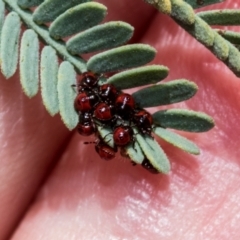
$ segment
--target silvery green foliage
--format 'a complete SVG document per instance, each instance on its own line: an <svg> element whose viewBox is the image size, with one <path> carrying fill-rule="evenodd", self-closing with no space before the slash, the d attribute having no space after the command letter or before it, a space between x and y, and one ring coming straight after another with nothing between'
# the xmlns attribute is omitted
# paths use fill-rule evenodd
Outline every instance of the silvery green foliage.
<svg viewBox="0 0 240 240"><path fill-rule="evenodd" d="M0 53L1 63L1 70L3 74L7 79L11 77L15 72L17 69L18 56L19 40L21 25L20 19L17 13L13 12L10 12L6 17L4 21L1 33L1 39L0 43L1 49Z"/></svg>
<svg viewBox="0 0 240 240"><path fill-rule="evenodd" d="M226 34L222 31L217 31L209 25L240 25L240 11L233 9L225 9L209 11L205 11L196 13L194 12L194 8L202 7L208 5L223 1L225 0L203 0L205 1L191 0L144 0L148 3L154 6L158 10L163 13L168 15L178 24L190 34L198 41L206 47L220 60L228 66L237 77L240 77L240 44L235 45L235 41L238 37L228 33Z"/></svg>
<svg viewBox="0 0 240 240"><path fill-rule="evenodd" d="M31 98L32 97L36 95L38 91L38 85L39 79L38 74L39 70L38 66L39 56L39 41L37 35L33 30L30 29L25 31L23 35L21 40L20 55L20 59L19 63L20 67L20 79L23 90L26 95Z"/></svg>
<svg viewBox="0 0 240 240"><path fill-rule="evenodd" d="M192 6L192 7L196 9L197 8L199 8L213 4L218 3L225 1L226 0L206 0L202 1L190 0L185 0L185 2L186 2Z"/></svg>
<svg viewBox="0 0 240 240"><path fill-rule="evenodd" d="M120 90L153 84L134 93L133 96L139 107L151 107L170 104L191 98L197 92L197 85L185 79L181 79L158 84L162 80L167 77L169 70L166 66L154 65L143 66L154 59L157 50L147 44L130 44L124 45L133 35L133 27L125 22L115 21L100 24L107 12L107 7L99 3L86 0L74 0L70 1L62 0L0 0L0 28L1 40L0 52L2 73L7 79L17 71L18 53L20 49L20 79L23 89L27 96L32 97L37 94L40 78L41 92L43 102L48 112L53 116L59 112L64 123L70 131L75 128L79 119L73 105L77 93L75 87L77 74L89 70L100 74L112 72L119 72L107 79L103 77L99 83L112 83ZM196 132L207 131L213 127L213 120L205 114L186 110L172 110L159 111L154 114L155 125L153 130L159 137L191 154L199 154L199 150L195 144L181 136L166 129L166 127ZM146 157L157 171L167 174L170 170L170 163L163 150L153 138L139 134L135 128L135 141L125 149L124 155L129 157L134 163L141 164ZM114 145L111 127L98 125L98 133L110 147ZM21 31L21 21L25 23L30 29L23 32L19 46L19 38ZM78 54L99 52L86 61ZM45 46L39 54L39 37L44 41ZM5 6L12 10L5 15ZM49 27L40 24L50 23ZM58 55L63 61L60 65ZM31 7L36 7L34 11L30 10ZM66 43L64 37L69 37ZM183 19L188 17L182 15Z"/></svg>
<svg viewBox="0 0 240 240"><path fill-rule="evenodd" d="M46 107L47 111L53 116L58 113L59 109L58 96L57 88L58 80L58 58L56 52L56 50L49 46L45 46L42 51L41 54L41 58L40 63L41 61L40 72L41 84L42 96L43 102Z"/></svg>

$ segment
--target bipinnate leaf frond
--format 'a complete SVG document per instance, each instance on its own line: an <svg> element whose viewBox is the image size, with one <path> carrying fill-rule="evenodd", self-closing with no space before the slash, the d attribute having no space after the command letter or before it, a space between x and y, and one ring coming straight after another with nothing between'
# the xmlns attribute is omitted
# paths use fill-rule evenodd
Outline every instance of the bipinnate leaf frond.
<svg viewBox="0 0 240 240"><path fill-rule="evenodd" d="M185 79L174 80L166 83L158 83L168 76L169 69L165 66L159 65L152 65L144 66L152 61L156 54L156 49L146 44L126 44L133 35L134 28L127 23L120 21L114 21L102 23L107 13L107 7L99 3L86 0L0 0L0 45L1 71L6 78L10 78L17 70L18 56L18 51L20 51L19 65L20 69L20 79L23 90L28 97L32 97L37 94L40 80L42 99L47 111L53 116L59 112L66 127L71 130L75 128L79 120L79 116L74 107L74 101L77 95L76 82L78 74L89 71L99 74L101 79L98 84L109 83L114 84L118 90L128 89L147 85L151 85L132 94L139 107L151 107L179 102L191 98L197 92L197 85ZM159 137L191 154L199 154L198 146L186 139L164 128L173 128L193 132L207 131L213 127L213 120L205 114L178 109L157 111L153 116L154 120L153 130ZM122 154L131 158L134 163L141 164L147 159L158 172L166 173L170 172L170 163L165 153L156 141L151 137L138 133L135 128L135 139L134 143L125 148ZM98 133L110 147L114 145L112 128L98 124ZM183 10L181 16L175 16L191 23L196 15L188 16ZM205 43L211 45L214 38L202 38ZM85 53L93 53L88 60L80 55ZM40 53L39 46L39 39L43 40L44 46ZM21 29L21 22L28 26L28 30ZM181 4L176 1L173 8L179 8ZM166 4L166 12L170 10ZM11 11L5 11L5 7Z"/></svg>

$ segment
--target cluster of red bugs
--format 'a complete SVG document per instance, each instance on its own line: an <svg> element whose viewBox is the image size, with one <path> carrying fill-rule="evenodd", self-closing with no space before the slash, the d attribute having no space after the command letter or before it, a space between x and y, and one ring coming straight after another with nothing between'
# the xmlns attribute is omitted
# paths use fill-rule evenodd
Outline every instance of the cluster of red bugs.
<svg viewBox="0 0 240 240"><path fill-rule="evenodd" d="M78 133L84 136L89 136L94 134L98 137L95 143L95 149L101 158L108 160L113 159L117 151L118 147L123 148L134 142L134 132L132 127L135 126L141 134L147 134L151 137L153 120L151 114L146 111L147 110L137 108L133 97L129 94L118 91L114 85L108 84L99 85L99 76L91 72L86 72L81 74L77 81L77 95L74 104L75 109L79 116L79 121L77 127ZM109 126L112 128L113 132L114 147L110 147L98 133L97 128L97 124ZM157 171L147 159L145 159L141 165L152 173L157 173Z"/></svg>

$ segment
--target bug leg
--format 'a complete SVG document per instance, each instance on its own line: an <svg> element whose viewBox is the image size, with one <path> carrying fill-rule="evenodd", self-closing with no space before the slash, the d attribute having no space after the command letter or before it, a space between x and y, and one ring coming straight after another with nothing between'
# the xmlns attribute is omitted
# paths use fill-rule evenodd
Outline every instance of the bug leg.
<svg viewBox="0 0 240 240"><path fill-rule="evenodd" d="M80 91L77 91L77 85L76 84L72 84L71 86L74 92L77 93Z"/></svg>
<svg viewBox="0 0 240 240"><path fill-rule="evenodd" d="M113 133L109 133L105 135L102 140L106 143L108 143L112 140L110 139L107 141L105 141L105 138L109 135Z"/></svg>

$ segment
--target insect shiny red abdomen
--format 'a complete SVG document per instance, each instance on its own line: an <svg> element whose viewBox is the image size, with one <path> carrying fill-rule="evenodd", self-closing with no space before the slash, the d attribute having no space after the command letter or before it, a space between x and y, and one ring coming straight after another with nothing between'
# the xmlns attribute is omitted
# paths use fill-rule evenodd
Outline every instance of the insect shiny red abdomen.
<svg viewBox="0 0 240 240"><path fill-rule="evenodd" d="M114 115L113 109L114 110L111 106L103 102L99 103L95 108L94 113L94 117L101 121L108 121L112 119Z"/></svg>
<svg viewBox="0 0 240 240"><path fill-rule="evenodd" d="M100 142L96 144L95 149L97 153L98 153L100 157L106 160L110 160L114 158L115 156L115 152L116 154L117 150L116 148L112 148L102 141L100 141Z"/></svg>
<svg viewBox="0 0 240 240"><path fill-rule="evenodd" d="M94 125L90 123L78 123L77 128L77 130L79 134L84 136L88 136L92 135L95 131Z"/></svg>
<svg viewBox="0 0 240 240"><path fill-rule="evenodd" d="M83 91L81 90L91 89L97 85L98 81L98 77L93 73L89 71L88 72L82 73L77 81L77 84L79 92Z"/></svg>
<svg viewBox="0 0 240 240"><path fill-rule="evenodd" d="M87 112L87 111L91 111L94 105L99 101L96 95L91 93L82 92L78 94L75 100L74 106L75 106L76 111Z"/></svg>
<svg viewBox="0 0 240 240"><path fill-rule="evenodd" d="M125 93L120 93L116 99L115 103L116 111L123 119L128 120L129 120L130 116L131 115L133 111L135 106L135 102L133 98L130 94Z"/></svg>
<svg viewBox="0 0 240 240"><path fill-rule="evenodd" d="M118 94L118 92L116 88L115 89L114 85L110 84L104 84L100 86L98 92L99 95L102 100L102 101L112 104L114 103Z"/></svg>
<svg viewBox="0 0 240 240"><path fill-rule="evenodd" d="M92 119L92 117L90 113L84 113L79 116L79 122L77 126L77 130L79 134L85 136L89 136L94 133L96 129Z"/></svg>
<svg viewBox="0 0 240 240"><path fill-rule="evenodd" d="M133 131L131 127L127 126L119 126L117 127L116 127L113 133L113 136L114 142L117 146L121 146L122 147L128 145L133 139Z"/></svg>
<svg viewBox="0 0 240 240"><path fill-rule="evenodd" d="M134 122L141 133L151 135L152 129L153 120L152 115L145 110L141 110L137 112L135 112L133 118L133 122Z"/></svg>
<svg viewBox="0 0 240 240"><path fill-rule="evenodd" d="M145 158L142 163L142 165L141 163L142 167L146 169L150 172L154 174L158 174L160 172L158 170L154 168L154 167L150 162L149 160Z"/></svg>

